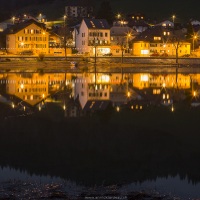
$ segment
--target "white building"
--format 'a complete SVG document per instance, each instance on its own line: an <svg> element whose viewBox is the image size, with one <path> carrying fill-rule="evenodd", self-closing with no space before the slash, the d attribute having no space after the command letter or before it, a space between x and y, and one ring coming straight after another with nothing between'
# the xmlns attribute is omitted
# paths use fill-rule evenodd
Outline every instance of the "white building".
<svg viewBox="0 0 200 200"><path fill-rule="evenodd" d="M74 32L75 41L75 45L79 53L86 53L90 55L100 55L107 53L110 53L110 27L108 23L105 19L92 19L86 18L84 19L83 19L79 27L79 28L74 29L75 33Z"/></svg>

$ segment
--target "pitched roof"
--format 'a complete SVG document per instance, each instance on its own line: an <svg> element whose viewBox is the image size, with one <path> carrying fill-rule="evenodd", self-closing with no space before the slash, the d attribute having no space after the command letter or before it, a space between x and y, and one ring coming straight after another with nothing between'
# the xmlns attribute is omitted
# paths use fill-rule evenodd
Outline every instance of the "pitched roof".
<svg viewBox="0 0 200 200"><path fill-rule="evenodd" d="M161 40L166 40L174 38L178 38L180 42L181 41L182 41L186 42L185 34L182 29L175 30L168 28L160 26L153 26L155 27L151 27L146 30L139 35L134 38L133 40L136 41L141 41L156 42L156 43L158 42L154 40L154 37L160 37L163 39ZM170 35L166 35L162 34L165 32L170 32Z"/></svg>
<svg viewBox="0 0 200 200"><path fill-rule="evenodd" d="M107 109L110 104L111 106L111 101L109 100L88 100L83 109L84 112L91 111L102 111Z"/></svg>
<svg viewBox="0 0 200 200"><path fill-rule="evenodd" d="M90 29L110 29L110 27L106 19L99 19L87 18L82 19L84 20L89 30Z"/></svg>
<svg viewBox="0 0 200 200"><path fill-rule="evenodd" d="M22 30L28 26L34 23L35 24L40 27L44 29L45 28L45 24L38 22L33 19L29 19L31 20L28 20L24 22L19 23L12 26L8 29L6 31L7 34L14 34L20 31L21 30Z"/></svg>
<svg viewBox="0 0 200 200"><path fill-rule="evenodd" d="M126 33L131 33L133 35L137 35L137 32L135 31L131 28L127 26L113 26L112 28L111 26L110 32L111 36L125 36L128 34Z"/></svg>

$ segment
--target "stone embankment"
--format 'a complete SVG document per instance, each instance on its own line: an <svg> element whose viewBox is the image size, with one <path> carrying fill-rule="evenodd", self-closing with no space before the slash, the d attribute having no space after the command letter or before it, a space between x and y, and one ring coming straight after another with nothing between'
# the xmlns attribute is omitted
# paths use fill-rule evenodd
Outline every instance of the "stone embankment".
<svg viewBox="0 0 200 200"><path fill-rule="evenodd" d="M200 66L200 58L178 58L178 65L175 58L163 58L141 57L96 57L96 59L93 57L69 56L67 58L61 57L46 57L41 61L38 57L34 56L23 56L19 57L15 56L0 56L0 70L15 70L13 69L25 70L50 69L48 70L55 69L53 70L66 69L70 69L72 65L72 62L76 62L80 69L86 67L91 67L95 64L101 68L106 67L110 67L110 69L117 67L123 67L134 68L150 67L155 69L159 67L159 68L168 67L166 68L175 67L186 68L190 67L199 68Z"/></svg>

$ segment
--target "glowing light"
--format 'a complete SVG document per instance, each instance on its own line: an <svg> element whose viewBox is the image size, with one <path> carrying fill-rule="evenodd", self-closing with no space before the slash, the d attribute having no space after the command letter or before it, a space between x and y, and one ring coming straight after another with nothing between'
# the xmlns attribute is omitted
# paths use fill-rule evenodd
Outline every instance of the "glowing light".
<svg viewBox="0 0 200 200"><path fill-rule="evenodd" d="M148 75L147 74L143 74L142 76L141 74L141 81L148 81Z"/></svg>
<svg viewBox="0 0 200 200"><path fill-rule="evenodd" d="M20 87L22 90L24 88L24 84L21 84Z"/></svg>
<svg viewBox="0 0 200 200"><path fill-rule="evenodd" d="M120 111L120 107L118 105L116 108L117 112L119 112Z"/></svg>
<svg viewBox="0 0 200 200"><path fill-rule="evenodd" d="M64 104L63 106L63 110L66 110L66 106Z"/></svg>

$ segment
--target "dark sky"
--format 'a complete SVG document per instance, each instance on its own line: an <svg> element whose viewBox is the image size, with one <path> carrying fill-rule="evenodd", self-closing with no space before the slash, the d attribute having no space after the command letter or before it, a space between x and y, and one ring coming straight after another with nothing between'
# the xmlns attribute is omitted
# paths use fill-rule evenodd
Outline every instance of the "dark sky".
<svg viewBox="0 0 200 200"><path fill-rule="evenodd" d="M200 14L198 4L197 6L198 1L196 0L150 0L152 1L144 0L136 0L138 1L132 0L110 0L112 6L114 11L135 12L142 12L147 16L151 17L152 18L167 18L175 14L179 20L186 20L192 18L194 18L200 20Z"/></svg>
<svg viewBox="0 0 200 200"><path fill-rule="evenodd" d="M200 13L198 5L197 6L198 1L196 0L150 0L152 1L146 0L109 0L113 11L116 15L119 12L124 13L139 12L145 14L146 18L155 19L163 19L170 18L174 13L178 19L176 20L183 21L187 20L191 18L195 19L200 20ZM67 0L1 0L0 12L0 16L1 20L4 16L12 16L12 13L18 11L21 7L29 5L35 6L39 5L44 4L43 8L46 9L51 3L56 1L55 5L59 5L58 1L63 3L69 1ZM59 13L65 12L63 7L55 9L54 6L54 14ZM94 4L97 6L103 1L101 0L93 0Z"/></svg>

